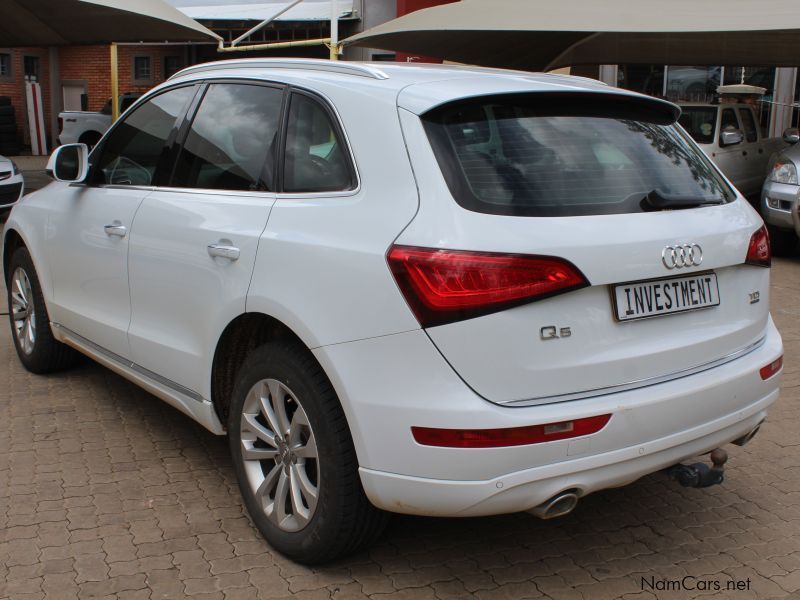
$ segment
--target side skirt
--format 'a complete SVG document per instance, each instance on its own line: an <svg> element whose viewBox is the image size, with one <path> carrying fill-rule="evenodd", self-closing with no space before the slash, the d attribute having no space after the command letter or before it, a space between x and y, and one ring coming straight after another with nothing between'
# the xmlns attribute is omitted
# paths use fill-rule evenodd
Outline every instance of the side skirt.
<svg viewBox="0 0 800 600"><path fill-rule="evenodd" d="M197 393L140 366L92 342L58 323L51 323L53 333L57 340L72 347L166 402L202 425L214 434L222 435L226 433L216 414L212 403Z"/></svg>

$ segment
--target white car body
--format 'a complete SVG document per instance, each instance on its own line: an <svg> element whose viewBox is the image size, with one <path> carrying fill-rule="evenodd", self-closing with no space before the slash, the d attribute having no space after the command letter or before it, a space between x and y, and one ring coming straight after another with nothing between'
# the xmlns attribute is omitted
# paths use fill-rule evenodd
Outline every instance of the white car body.
<svg viewBox="0 0 800 600"><path fill-rule="evenodd" d="M112 118L109 100L103 110L98 112L86 111L63 111L58 116L61 123L61 129L58 140L60 144L88 143L92 147L112 125ZM125 94L119 98L120 108L120 115L131 105L141 94Z"/></svg>
<svg viewBox="0 0 800 600"><path fill-rule="evenodd" d="M724 103L720 104L688 103L679 103L684 112L680 121L703 150L742 194L748 198L760 194L772 156L787 146L781 137L766 137L761 128L753 107L747 104ZM740 134L742 140L733 144L724 144L721 139L724 116L723 111L730 115L725 121L731 127L734 122L737 126L733 128ZM711 117L697 128L690 127L686 121L691 111L705 112Z"/></svg>
<svg viewBox="0 0 800 600"><path fill-rule="evenodd" d="M6 229L31 251L56 337L143 386L219 435L226 431L214 404L214 360L227 329L247 315L265 315L287 327L315 356L341 400L358 457L361 482L371 503L388 511L420 515L475 516L530 510L567 489L582 495L626 483L748 435L760 425L778 394L778 375L763 380L759 371L782 356L782 342L769 314L769 269L744 264L751 238L763 222L741 195L721 206L615 215L526 218L481 214L458 206L449 190L419 116L453 100L497 94L565 92L600 97L644 99L637 95L576 78L443 66L373 65L259 60L222 63L187 69L156 90L206 79L273 81L314 92L329 103L341 123L359 180L354 190L326 193L225 192L136 185L89 186L56 182L29 196L12 212ZM386 264L392 245L562 257L578 267L591 284L576 291L479 317L423 329ZM674 276L661 259L665 248L683 244L703 244L703 266L678 273L715 272L722 304L713 308L626 323L615 321L609 291L614 284ZM422 445L412 435L412 427L482 430L557 423L610 414L609 424L594 434L538 444L478 449ZM236 262L207 255L209 244L235 245L241 252ZM545 339L543 328L570 329L557 339ZM114 224L122 237L103 229Z"/></svg>
<svg viewBox="0 0 800 600"><path fill-rule="evenodd" d="M24 193L24 183L23 176L16 165L9 159L0 155L0 211L6 211L13 207L22 197Z"/></svg>
<svg viewBox="0 0 800 600"><path fill-rule="evenodd" d="M79 111L60 112L59 117L63 124L63 127L59 135L59 142L62 144L83 143L82 141L87 134L95 136L99 139L108 129L111 125L112 121L111 116L99 112Z"/></svg>

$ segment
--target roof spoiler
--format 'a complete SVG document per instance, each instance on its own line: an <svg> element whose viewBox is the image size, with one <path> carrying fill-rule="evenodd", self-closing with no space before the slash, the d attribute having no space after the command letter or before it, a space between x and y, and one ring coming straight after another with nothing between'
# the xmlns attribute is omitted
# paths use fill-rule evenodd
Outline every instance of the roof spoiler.
<svg viewBox="0 0 800 600"><path fill-rule="evenodd" d="M635 93L618 91L610 87L608 91L544 91L518 92L460 98L435 107L425 113L431 115L456 104L479 104L522 105L535 110L538 116L579 116L633 120L661 125L669 125L675 123L681 115L680 107L668 101Z"/></svg>

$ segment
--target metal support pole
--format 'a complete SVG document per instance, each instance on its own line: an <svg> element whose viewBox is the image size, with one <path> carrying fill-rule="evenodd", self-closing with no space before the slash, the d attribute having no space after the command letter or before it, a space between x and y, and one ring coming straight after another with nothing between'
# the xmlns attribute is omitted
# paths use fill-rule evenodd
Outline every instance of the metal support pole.
<svg viewBox="0 0 800 600"><path fill-rule="evenodd" d="M267 50L297 47L301 47L323 45L328 45L330 42L330 38L317 38L319 39L297 40L282 42L274 42L259 44L231 47L218 47L218 52L226 53L229 52L240 52L260 50Z"/></svg>
<svg viewBox="0 0 800 600"><path fill-rule="evenodd" d="M119 84L118 61L118 48L116 43L112 43L110 47L110 59L111 81L111 101L112 123L119 119Z"/></svg>
<svg viewBox="0 0 800 600"><path fill-rule="evenodd" d="M242 41L246 39L254 33L258 31L298 4L304 0L293 0L292 2L275 13L271 16L249 30L248 31L231 42L231 47L235 47Z"/></svg>
<svg viewBox="0 0 800 600"><path fill-rule="evenodd" d="M339 49L338 28L338 22L339 14L337 2L336 0L330 0L331 6L331 16L330 29L331 33L330 38L331 38L330 45L330 60L338 60Z"/></svg>
<svg viewBox="0 0 800 600"><path fill-rule="evenodd" d="M58 125L58 114L63 110L63 95L60 78L59 59L59 50L55 47L49 47L49 81L51 104L50 126L51 136L51 146L54 148L58 146L58 137L60 133Z"/></svg>

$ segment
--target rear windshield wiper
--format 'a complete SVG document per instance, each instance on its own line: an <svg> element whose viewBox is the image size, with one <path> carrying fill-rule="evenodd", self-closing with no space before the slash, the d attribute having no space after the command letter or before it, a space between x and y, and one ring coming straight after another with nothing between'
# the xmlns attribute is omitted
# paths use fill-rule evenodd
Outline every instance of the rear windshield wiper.
<svg viewBox="0 0 800 600"><path fill-rule="evenodd" d="M711 199L704 197L672 195L666 194L655 188L647 194L642 200L642 208L645 210L657 210L684 209L693 208L705 205L716 205L725 203L723 199Z"/></svg>

